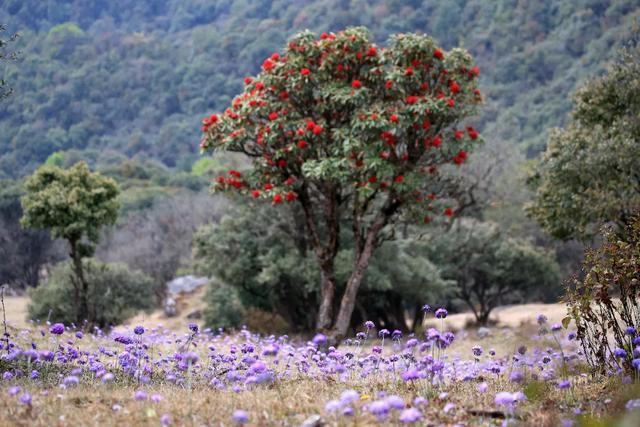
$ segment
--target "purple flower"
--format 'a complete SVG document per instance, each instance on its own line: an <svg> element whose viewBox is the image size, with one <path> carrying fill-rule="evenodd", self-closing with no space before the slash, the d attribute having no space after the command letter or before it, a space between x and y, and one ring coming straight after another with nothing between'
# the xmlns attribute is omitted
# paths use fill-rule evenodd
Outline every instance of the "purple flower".
<svg viewBox="0 0 640 427"><path fill-rule="evenodd" d="M77 331L75 334L76 338L81 339L83 338L83 333L81 331Z"/></svg>
<svg viewBox="0 0 640 427"><path fill-rule="evenodd" d="M632 360L632 367L637 370L640 370L640 358L636 358Z"/></svg>
<svg viewBox="0 0 640 427"><path fill-rule="evenodd" d="M516 403L518 399L515 393L505 392L500 392L498 393L497 393L494 400L497 405L510 405Z"/></svg>
<svg viewBox="0 0 640 427"><path fill-rule="evenodd" d="M67 387L74 386L80 383L78 382L80 381L78 377L74 375L69 375L63 379L63 385Z"/></svg>
<svg viewBox="0 0 640 427"><path fill-rule="evenodd" d="M31 405L32 401L32 399L31 395L27 392L24 393L24 394L20 396L20 402L25 405Z"/></svg>
<svg viewBox="0 0 640 427"><path fill-rule="evenodd" d="M425 406L428 404L428 400L425 398L421 396L416 396L413 402L414 406Z"/></svg>
<svg viewBox="0 0 640 427"><path fill-rule="evenodd" d="M636 328L632 326L630 326L626 328L625 332L629 335L635 335L636 333Z"/></svg>
<svg viewBox="0 0 640 427"><path fill-rule="evenodd" d="M195 334L198 333L199 329L198 325L195 323L189 323L188 325L188 329L193 333Z"/></svg>
<svg viewBox="0 0 640 427"><path fill-rule="evenodd" d="M342 414L345 416L353 416L355 412L354 413L354 409L348 406L343 409Z"/></svg>
<svg viewBox="0 0 640 427"><path fill-rule="evenodd" d="M567 336L567 339L570 341L574 340L577 336L576 332L572 331L573 332L569 332Z"/></svg>
<svg viewBox="0 0 640 427"><path fill-rule="evenodd" d="M477 345L476 345L472 347L472 351L474 356L479 357L482 355L483 351L482 347Z"/></svg>
<svg viewBox="0 0 640 427"><path fill-rule="evenodd" d="M365 328L369 330L374 328L375 326L374 322L370 321L366 321L364 324Z"/></svg>
<svg viewBox="0 0 640 427"><path fill-rule="evenodd" d="M325 345L327 342L327 337L324 335L320 333L318 333L313 337L312 341L315 345L320 346Z"/></svg>
<svg viewBox="0 0 640 427"><path fill-rule="evenodd" d="M340 400L344 405L349 404L355 401L359 400L360 397L357 391L353 390L345 390L342 394L341 393Z"/></svg>
<svg viewBox="0 0 640 427"><path fill-rule="evenodd" d="M559 323L555 323L551 325L551 330L555 332L560 330L562 329L562 325Z"/></svg>
<svg viewBox="0 0 640 427"><path fill-rule="evenodd" d="M17 386L11 386L13 387L9 387L8 392L9 396L14 396L18 394L21 390L21 388Z"/></svg>
<svg viewBox="0 0 640 427"><path fill-rule="evenodd" d="M389 335L390 333L388 329L381 329L378 334L381 338L383 338Z"/></svg>
<svg viewBox="0 0 640 427"><path fill-rule="evenodd" d="M431 306L427 304L426 304L422 306L422 311L425 313L429 312L430 310L431 312Z"/></svg>
<svg viewBox="0 0 640 427"><path fill-rule="evenodd" d="M146 392L142 390L139 390L134 393L134 400L139 401L147 400L147 396L148 397Z"/></svg>
<svg viewBox="0 0 640 427"><path fill-rule="evenodd" d="M453 403L450 402L446 404L445 405L443 408L443 412L446 413L452 412L454 409L455 411L456 405Z"/></svg>
<svg viewBox="0 0 640 427"><path fill-rule="evenodd" d="M403 409L405 406L404 400L400 397L396 395L393 395L389 396L385 399L386 401L392 409Z"/></svg>
<svg viewBox="0 0 640 427"><path fill-rule="evenodd" d="M541 325L545 324L547 322L548 318L543 314L538 314L536 318L538 324Z"/></svg>
<svg viewBox="0 0 640 427"><path fill-rule="evenodd" d="M144 334L145 330L143 326L138 325L138 326L135 327L134 330L133 330L136 335L140 335Z"/></svg>
<svg viewBox="0 0 640 427"><path fill-rule="evenodd" d="M343 405L340 401L336 400L329 400L325 405L325 410L328 412L335 412L339 410L343 407Z"/></svg>
<svg viewBox="0 0 640 427"><path fill-rule="evenodd" d="M617 358L625 358L627 355L626 351L624 349L620 348L616 348L614 351L614 356Z"/></svg>
<svg viewBox="0 0 640 427"><path fill-rule="evenodd" d="M249 413L243 410L235 410L232 415L232 419L234 423L240 424L244 424L248 422L249 420Z"/></svg>
<svg viewBox="0 0 640 427"><path fill-rule="evenodd" d="M569 380L563 380L559 382L558 387L560 389L566 389L570 388L571 384Z"/></svg>
<svg viewBox="0 0 640 427"><path fill-rule="evenodd" d="M448 315L448 311L444 308L440 307L442 308L438 308L435 312L435 317L441 319L443 319L447 317Z"/></svg>
<svg viewBox="0 0 640 427"><path fill-rule="evenodd" d="M486 392L488 388L488 384L485 382L480 382L482 383L478 384L477 389L480 393L484 393Z"/></svg>
<svg viewBox="0 0 640 427"><path fill-rule="evenodd" d="M389 412L391 408L389 404L386 400L379 400L371 403L368 407L368 411L379 418L384 418Z"/></svg>
<svg viewBox="0 0 640 427"><path fill-rule="evenodd" d="M512 382L521 383L523 379L524 378L522 372L515 370L513 371L512 371L509 377L509 380Z"/></svg>
<svg viewBox="0 0 640 427"><path fill-rule="evenodd" d="M48 350L41 350L39 354L39 358L44 361L53 361L55 356L54 353Z"/></svg>
<svg viewBox="0 0 640 427"><path fill-rule="evenodd" d="M631 411L640 408L640 399L631 399L633 400L629 400L625 405L625 407L627 411Z"/></svg>
<svg viewBox="0 0 640 427"><path fill-rule="evenodd" d="M416 380L421 378L421 374L420 373L417 369L413 368L410 368L403 372L402 371L401 377L405 382L410 381Z"/></svg>
<svg viewBox="0 0 640 427"><path fill-rule="evenodd" d="M103 383L107 383L113 381L114 379L114 375L111 373L106 373L102 376L101 380Z"/></svg>
<svg viewBox="0 0 640 427"><path fill-rule="evenodd" d="M171 423L171 418L169 414L163 414L160 419L161 425L167 427L165 426L169 426Z"/></svg>
<svg viewBox="0 0 640 427"><path fill-rule="evenodd" d="M402 411L399 417L399 420L403 423L407 424L412 423L414 423L418 421L422 418L422 414L418 409L414 408L409 408Z"/></svg>
<svg viewBox="0 0 640 427"><path fill-rule="evenodd" d="M51 334L60 335L64 333L65 328L64 324L60 323L55 323L55 324L51 326L49 330Z"/></svg>

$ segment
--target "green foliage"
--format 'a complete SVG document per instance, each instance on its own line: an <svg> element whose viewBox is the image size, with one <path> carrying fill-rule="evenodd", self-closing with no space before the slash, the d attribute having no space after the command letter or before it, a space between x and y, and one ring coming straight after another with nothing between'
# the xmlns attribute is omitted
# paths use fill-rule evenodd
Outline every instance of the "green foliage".
<svg viewBox="0 0 640 427"><path fill-rule="evenodd" d="M626 333L626 327L632 327L636 330L640 329L640 303L638 296L640 288L640 216L634 216L620 237L607 229L603 230L606 241L600 248L587 251L583 267L584 277L575 279L568 287L565 298L570 318L574 320L577 328L577 335L581 342L588 361L593 368L605 372L609 369L623 368L629 371L635 371L631 364L635 350L632 341L635 335ZM613 356L614 347L626 350L626 357L620 359ZM613 347L611 337L615 343Z"/></svg>
<svg viewBox="0 0 640 427"><path fill-rule="evenodd" d="M193 241L195 265L198 273L216 278L236 289L244 306L279 312L292 328L311 329L317 301L317 288L318 272L313 259L307 255L305 237L296 231L296 220L285 211L254 204L250 206L237 206L232 216L223 217L219 224L203 226L196 234Z"/></svg>
<svg viewBox="0 0 640 427"><path fill-rule="evenodd" d="M244 307L276 313L288 323L291 330L305 331L313 329L319 295L320 273L308 244L300 212L253 203L247 205L237 205L232 216L226 216L216 225L208 225L201 228L194 237L194 251L195 267L198 273L217 278L236 290ZM406 328L404 309L414 311L426 301L442 301L451 282L441 279L439 269L426 258L430 251L429 242L407 239L385 242L377 251L367 272L359 298L359 309L354 316L353 324L359 324L361 320L378 320L390 327ZM342 288L351 274L353 262L353 237L346 232L343 236L343 248L336 260L336 279ZM214 300L209 297L208 301L211 305Z"/></svg>
<svg viewBox="0 0 640 427"><path fill-rule="evenodd" d="M242 325L245 319L245 309L240 301L237 289L231 286L219 283L211 282L208 286L204 299L207 305L203 313L204 317L205 325L215 330L222 328L227 329L236 328Z"/></svg>
<svg viewBox="0 0 640 427"><path fill-rule="evenodd" d="M121 1L97 2L81 0L3 1L0 5L0 21L10 25L9 30L24 32L16 47L23 51L21 62L8 64L2 75L20 95L0 106L0 176L16 178L32 173L53 151L75 149L112 149L131 157L137 154L153 158L173 167L194 161L197 148L197 117L225 108L242 87L241 78L256 73L264 59L284 44L291 35L306 28L319 32L361 25L371 29L376 42L385 42L392 33L418 31L434 35L446 48L461 44L471 51L482 69L481 85L488 102L478 121L489 139L499 139L528 148L530 156L543 149L549 127L564 125L571 104L568 96L587 76L595 74L623 42L628 28L640 10L636 1L624 0L597 2L586 0L552 2L499 0L471 0L463 2L422 0L409 2L321 0L279 3L208 1L204 7L201 0L138 0L134 5ZM57 26L81 28L85 36L50 37L51 30Z"/></svg>
<svg viewBox="0 0 640 427"><path fill-rule="evenodd" d="M0 260L0 284L9 284L15 288L37 285L39 271L42 265L60 260L63 256L60 243L52 240L48 231L34 230L23 230L20 225L20 220L22 213L20 199L24 194L24 188L21 182L0 180Z"/></svg>
<svg viewBox="0 0 640 427"><path fill-rule="evenodd" d="M535 199L529 209L534 218L547 230L560 239L578 238L585 239L592 237L603 223L613 222L622 230L632 214L640 209L640 157L638 153L638 142L640 138L640 43L636 42L621 52L605 76L592 80L577 92L572 122L564 129L557 129L551 132L548 147L531 181L537 188Z"/></svg>
<svg viewBox="0 0 640 427"><path fill-rule="evenodd" d="M64 167L65 161L65 157L63 152L58 151L53 153L48 157L44 163L47 166Z"/></svg>
<svg viewBox="0 0 640 427"><path fill-rule="evenodd" d="M450 230L432 239L432 261L442 268L444 277L456 282L455 296L464 302L473 312L478 322L486 323L492 310L498 305L508 303L516 303L537 298L553 301L558 296L556 292L559 288L559 268L552 256L543 250L532 245L526 241L514 239L504 235L494 224L467 219L463 219L456 222Z"/></svg>
<svg viewBox="0 0 640 427"><path fill-rule="evenodd" d="M93 323L102 327L119 324L133 316L140 310L151 311L156 305L155 294L156 290L154 282L147 276L137 271L130 271L124 265L116 264L104 264L92 259L84 259L83 266L89 287L88 292L88 313ZM75 303L77 290L74 284L73 273L73 266L71 262L64 262L55 266L48 281L29 291L31 302L28 309L30 319L43 321L48 320L67 323L77 322L80 315L79 306Z"/></svg>
<svg viewBox="0 0 640 427"><path fill-rule="evenodd" d="M25 184L26 193L22 200L24 215L21 222L25 228L50 229L54 237L75 241L85 238L92 243L97 243L99 236L99 231L103 226L115 223L119 205L116 198L119 191L117 185L112 179L104 177L98 173L92 173L83 161L66 170L53 166L43 166L32 176L28 178Z"/></svg>
<svg viewBox="0 0 640 427"><path fill-rule="evenodd" d="M14 51L10 51L8 47L10 43L15 42L18 37L17 33L13 34L7 39L2 38L2 33L6 32L6 26L0 23L0 66L2 66L2 74L0 74L0 100L1 100L9 96L13 92L13 88L9 86L5 78L5 71L3 66L2 61L10 61L18 59L18 53Z"/></svg>

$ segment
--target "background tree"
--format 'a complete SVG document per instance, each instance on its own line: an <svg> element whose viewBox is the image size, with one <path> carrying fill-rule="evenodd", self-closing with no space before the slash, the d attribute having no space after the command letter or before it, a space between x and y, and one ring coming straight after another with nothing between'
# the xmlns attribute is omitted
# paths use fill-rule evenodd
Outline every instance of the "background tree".
<svg viewBox="0 0 640 427"><path fill-rule="evenodd" d="M640 37L637 33L629 46L620 52L605 76L590 81L575 94L575 105L572 122L565 129L556 129L551 132L548 146L531 180L537 191L529 212L543 227L556 237L563 239L576 238L587 239L597 232L604 222L613 222L621 232L632 215L640 209L640 160L638 145L640 138Z"/></svg>
<svg viewBox="0 0 640 427"><path fill-rule="evenodd" d="M83 307L76 301L75 267L72 261L57 264L53 269L47 282L29 290L30 302L28 307L29 319L44 321L49 320L53 322L75 323L80 326L80 319L87 320L90 324L102 327L120 324L141 310L150 311L157 306L157 286L149 276L137 271L130 271L124 264L105 264L95 260L86 258L82 260L84 276L88 285L86 296L87 306Z"/></svg>
<svg viewBox="0 0 640 427"><path fill-rule="evenodd" d="M6 30L6 26L0 23L0 65L2 65L2 74L0 74L0 100L9 96L10 96L13 91L12 87L8 83L5 78L5 68L2 63L2 61L10 60L16 60L18 57L18 53L9 49L9 44L15 41L19 36L16 32L8 37L10 38L3 38L3 34Z"/></svg>
<svg viewBox="0 0 640 427"><path fill-rule="evenodd" d="M132 209L120 216L115 226L107 232L96 249L96 257L105 262L118 262L127 264L131 269L141 271L154 279L160 292L159 299L164 298L164 285L176 276L178 269L191 265L191 250L193 234L198 227L213 221L218 221L228 205L220 198L210 198L201 192L183 191L158 197L142 209Z"/></svg>
<svg viewBox="0 0 640 427"><path fill-rule="evenodd" d="M493 309L502 303L518 303L536 298L555 302L561 289L557 285L559 281L559 268L552 256L543 250L535 247L525 241L513 239L504 235L496 225L467 218L455 222L448 232L434 236L431 241L431 260L441 267L443 277L456 282L454 296L464 302L473 313L479 324L486 324Z"/></svg>
<svg viewBox="0 0 640 427"><path fill-rule="evenodd" d="M74 273L74 302L78 307L76 321L91 320L89 309L89 282L84 273L82 259L92 255L99 238L99 231L103 226L114 224L117 218L119 204L116 198L119 191L117 184L112 179L90 171L83 161L66 170L53 166L42 166L25 182L26 194L21 200L24 213L21 223L25 228L49 229L53 237L68 240Z"/></svg>
<svg viewBox="0 0 640 427"><path fill-rule="evenodd" d="M63 242L51 239L50 232L43 230L24 230L20 225L20 219L22 215L22 209L19 198L25 194L22 182L6 181L0 181L0 257L3 261L0 265L0 284L9 284L13 287L19 289L36 286L38 282L40 269L45 265L59 261L65 257L65 252Z"/></svg>
<svg viewBox="0 0 640 427"><path fill-rule="evenodd" d="M300 332L314 329L320 295L319 290L320 272L304 226L304 215L298 207L291 209L252 201L244 204L238 203L220 223L203 226L194 237L194 259L196 272L215 278L213 288L208 298L210 309L207 315L211 325L221 325L217 317L226 318L220 303L215 303L212 295L219 295L225 287L215 281L220 280L236 292L243 307L276 314L288 324L289 330ZM434 304L444 301L448 286L454 283L442 279L440 269L427 258L430 252L428 242L414 240L408 232L407 236L384 242L373 256L362 283L351 324L355 326L366 320L373 320L379 325L393 329L409 329L417 324L415 318L422 319L420 308L426 301ZM342 291L351 274L353 262L353 237L348 227L342 227L341 249L336 259L335 277L338 291ZM407 312L411 313L413 321L407 322Z"/></svg>
<svg viewBox="0 0 640 427"><path fill-rule="evenodd" d="M478 142L478 134L472 127L460 128L460 121L473 113L481 98L476 86L477 69L466 51L457 48L445 53L427 36L411 34L394 36L386 50L374 45L367 31L361 28L352 28L335 34L323 34L319 39L309 32L302 33L290 40L284 55L274 54L263 63L263 71L255 78L247 78L245 91L222 116L213 115L204 119L202 149L244 153L253 159L252 168L245 176L234 170L217 179L216 190L231 190L277 203L297 201L304 214L309 240L321 272L320 301L316 326L343 337L349 326L358 291L374 251L384 238L385 229L402 215L440 221L453 215L455 208L439 171L442 166L465 163L468 153ZM340 249L340 225L346 218L350 223L354 238L352 269L335 318L332 311L336 290L335 259Z"/></svg>

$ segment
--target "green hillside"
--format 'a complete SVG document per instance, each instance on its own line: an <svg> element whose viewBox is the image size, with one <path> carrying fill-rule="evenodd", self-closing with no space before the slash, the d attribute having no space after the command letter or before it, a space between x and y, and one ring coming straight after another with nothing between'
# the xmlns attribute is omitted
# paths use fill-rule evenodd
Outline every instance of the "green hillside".
<svg viewBox="0 0 640 427"><path fill-rule="evenodd" d="M16 93L0 104L0 178L19 178L31 172L56 151L81 150L94 162L113 163L125 156L150 158L184 171L197 159L200 116L225 107L240 90L243 76L256 73L264 57L282 46L289 36L305 28L318 32L335 30L354 25L366 25L381 44L395 32L419 31L431 34L447 48L460 44L471 51L481 67L481 87L487 99L482 115L476 119L487 140L502 139L524 147L530 157L543 149L548 128L564 124L571 105L570 95L582 80L602 70L604 64L623 43L640 14L640 4L633 0L592 1L484 0L399 1L359 0L256 1L152 0L125 1L47 0L4 0L0 5L0 20L10 32L20 31L21 36L15 47L22 52L20 62L0 64L0 71Z"/></svg>

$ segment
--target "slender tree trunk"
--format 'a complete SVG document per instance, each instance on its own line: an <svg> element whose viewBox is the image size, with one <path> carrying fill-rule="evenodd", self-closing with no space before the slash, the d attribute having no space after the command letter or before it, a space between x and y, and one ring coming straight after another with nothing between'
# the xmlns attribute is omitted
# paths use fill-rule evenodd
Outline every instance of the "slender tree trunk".
<svg viewBox="0 0 640 427"><path fill-rule="evenodd" d="M347 282L346 288L341 301L340 308L335 323L333 327L332 334L335 339L340 339L344 338L348 330L351 318L355 305L358 291L370 262L377 243L378 236L380 232L386 225L392 215L396 212L400 205L399 200L392 200L387 205L379 214L368 229L366 236L362 245L357 245L356 252L356 258L354 264L354 268L350 277Z"/></svg>
<svg viewBox="0 0 640 427"><path fill-rule="evenodd" d="M326 262L321 265L321 283L320 294L321 300L317 318L316 327L317 330L328 330L331 326L333 318L333 312L332 311L335 294L335 284L333 260L332 258L330 261Z"/></svg>
<svg viewBox="0 0 640 427"><path fill-rule="evenodd" d="M75 287L75 302L78 306L78 316L76 320L79 327L84 320L88 320L88 284L84 275L82 263L82 256L78 249L78 240L70 240L71 251L70 254L73 263L75 278L78 283Z"/></svg>
<svg viewBox="0 0 640 427"><path fill-rule="evenodd" d="M413 319L411 327L411 331L413 332L417 332L419 326L422 326L422 321L424 317L424 314L422 310L422 306L420 304L416 304L415 307L413 314Z"/></svg>
<svg viewBox="0 0 640 427"><path fill-rule="evenodd" d="M370 261L371 256L373 252L373 245L368 245L360 256L356 260L353 271L349 279L343 296L341 302L340 307L333 330L335 337L339 339L344 337L347 332L352 314L355 306L357 293L361 284Z"/></svg>

